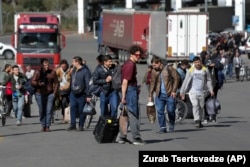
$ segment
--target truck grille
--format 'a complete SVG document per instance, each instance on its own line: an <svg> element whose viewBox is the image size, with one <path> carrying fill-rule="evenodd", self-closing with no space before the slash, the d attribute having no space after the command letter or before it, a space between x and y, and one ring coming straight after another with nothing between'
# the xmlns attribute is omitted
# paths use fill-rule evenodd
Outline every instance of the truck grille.
<svg viewBox="0 0 250 167"><path fill-rule="evenodd" d="M41 58L24 58L23 63L24 65L39 66L41 65ZM54 59L52 58L48 58L49 62L49 64L52 64L50 65L54 64Z"/></svg>

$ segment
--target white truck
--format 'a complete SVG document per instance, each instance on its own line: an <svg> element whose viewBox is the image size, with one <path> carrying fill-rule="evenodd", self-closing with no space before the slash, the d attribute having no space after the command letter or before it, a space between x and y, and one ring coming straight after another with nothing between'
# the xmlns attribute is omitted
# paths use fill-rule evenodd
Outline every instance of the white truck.
<svg viewBox="0 0 250 167"><path fill-rule="evenodd" d="M188 12L189 13L181 12L170 12L172 13L167 13L167 38L166 42L167 48L167 57L168 61L175 61L184 60L182 59L190 60L194 56L199 56L200 52L204 51L202 50L207 50L208 42L208 32L209 28L208 21L208 14L203 12L196 12L192 13Z"/></svg>

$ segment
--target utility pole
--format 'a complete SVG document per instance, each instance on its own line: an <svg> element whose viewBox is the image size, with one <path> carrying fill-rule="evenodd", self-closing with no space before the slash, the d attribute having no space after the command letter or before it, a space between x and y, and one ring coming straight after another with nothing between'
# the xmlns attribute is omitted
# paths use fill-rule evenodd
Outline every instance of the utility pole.
<svg viewBox="0 0 250 167"><path fill-rule="evenodd" d="M126 0L126 8L131 9L133 8L133 0Z"/></svg>
<svg viewBox="0 0 250 167"><path fill-rule="evenodd" d="M3 21L2 12L2 0L0 0L0 33L3 34L3 25L2 22L3 24L2 19Z"/></svg>
<svg viewBox="0 0 250 167"><path fill-rule="evenodd" d="M78 34L84 34L84 25L85 27L84 22L84 4L83 0L78 0Z"/></svg>
<svg viewBox="0 0 250 167"><path fill-rule="evenodd" d="M205 0L205 12L208 12L208 4L207 0Z"/></svg>

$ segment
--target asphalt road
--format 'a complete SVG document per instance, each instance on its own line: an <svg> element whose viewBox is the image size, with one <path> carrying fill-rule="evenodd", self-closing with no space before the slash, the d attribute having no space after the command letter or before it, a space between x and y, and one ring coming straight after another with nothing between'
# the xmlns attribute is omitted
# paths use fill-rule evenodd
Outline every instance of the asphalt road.
<svg viewBox="0 0 250 167"><path fill-rule="evenodd" d="M32 117L23 119L23 125L19 127L15 125L16 119L8 119L5 127L0 127L0 166L7 167L21 167L28 166L45 167L49 166L58 167L78 166L95 167L99 166L122 167L134 167L138 166L138 151L143 150L161 150L165 151L176 150L183 151L194 150L250 150L250 144L249 140L250 136L249 130L250 124L249 107L250 81L238 82L234 80L229 80L224 85L223 89L219 91L218 99L220 100L222 106L222 110L218 117L218 123L205 125L205 127L200 129L195 129L192 119L187 119L181 124L176 125L174 133L158 134L159 127L158 123L150 124L146 116L147 90L143 86L140 95L141 125L141 135L147 144L143 146L136 146L129 144L120 145L115 143L107 144L97 144L92 133L100 112L95 116L90 128L82 132L67 132L65 129L69 126L66 124L61 124L59 119L51 126L51 133L41 133L36 103L32 104ZM88 38L76 35L67 36L67 45L62 54L62 58L64 58L71 62L73 56L81 56L86 60L88 65L93 69L96 65L96 59L97 54L96 50L97 46L96 41L90 37ZM147 68L145 64L138 64L138 76L140 83ZM0 37L0 41L8 40L8 37ZM61 119L60 111L55 117ZM0 59L0 66L1 68L4 60ZM131 134L129 133L127 138L131 139Z"/></svg>

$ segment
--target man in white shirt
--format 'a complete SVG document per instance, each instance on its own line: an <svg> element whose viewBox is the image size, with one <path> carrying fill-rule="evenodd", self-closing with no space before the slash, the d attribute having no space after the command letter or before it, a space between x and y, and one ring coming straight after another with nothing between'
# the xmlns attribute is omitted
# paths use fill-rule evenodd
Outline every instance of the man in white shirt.
<svg viewBox="0 0 250 167"><path fill-rule="evenodd" d="M32 78L35 71L33 69L32 70L30 65L27 65L26 68L26 73L25 74L29 81L31 78Z"/></svg>
<svg viewBox="0 0 250 167"><path fill-rule="evenodd" d="M211 96L214 96L213 88L212 86L210 73L206 67L202 65L200 58L196 56L193 60L194 66L193 66L188 70L184 80L180 91L180 95L183 101L185 98L185 93L189 92L190 102L191 100L193 113L195 123L197 128L200 128L204 126L201 124L201 120L203 117L205 101L205 95L207 91L209 91Z"/></svg>

